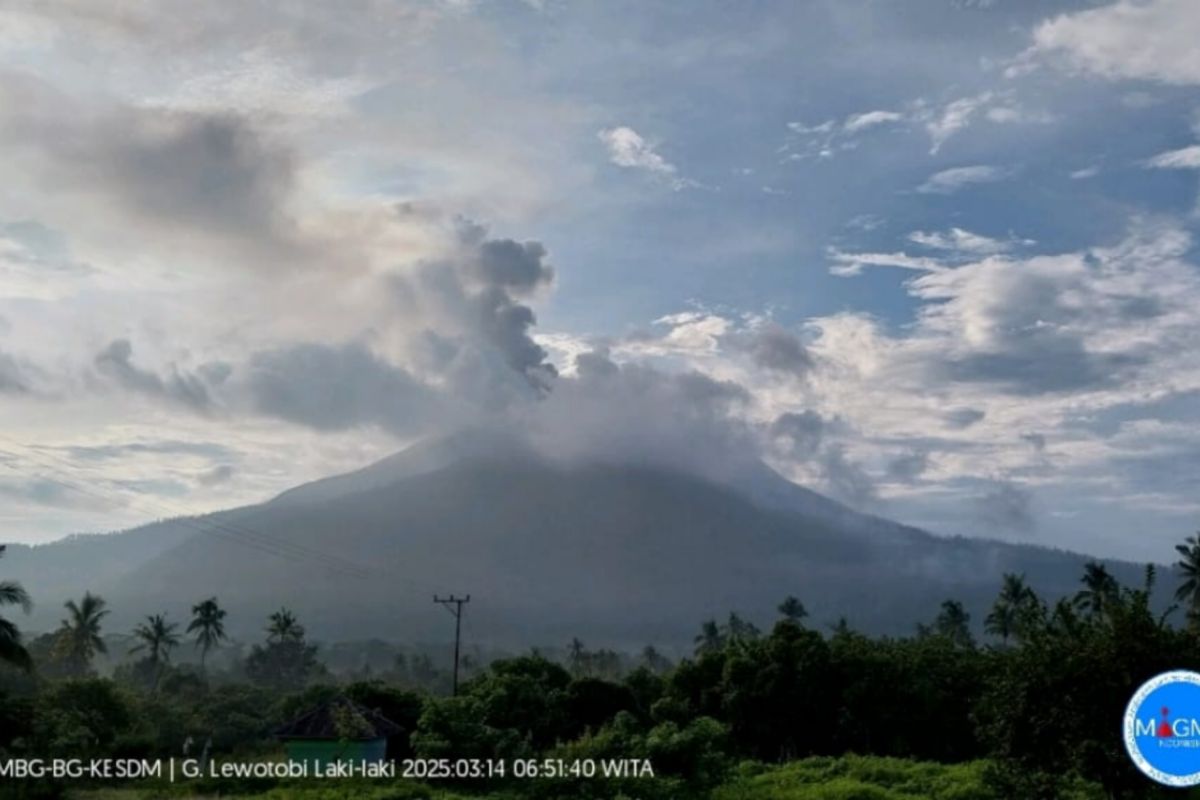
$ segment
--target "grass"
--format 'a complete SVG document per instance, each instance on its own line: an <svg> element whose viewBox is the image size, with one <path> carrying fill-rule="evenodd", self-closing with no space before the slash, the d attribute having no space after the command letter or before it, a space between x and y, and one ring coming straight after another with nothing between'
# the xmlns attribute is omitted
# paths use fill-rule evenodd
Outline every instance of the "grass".
<svg viewBox="0 0 1200 800"><path fill-rule="evenodd" d="M809 758L778 766L747 762L741 765L724 784L713 791L710 800L1003 800L985 785L984 774L988 762L945 764L880 757L848 756L837 758ZM210 800L346 800L511 800L522 793L483 795L461 794L416 783L398 782L382 784L365 781L328 782L310 781L302 783L290 782L256 794L199 791L182 785L79 791L68 794L69 800ZM1095 786L1080 785L1062 800L1099 800L1103 797ZM679 800L700 800L689 796Z"/></svg>
<svg viewBox="0 0 1200 800"><path fill-rule="evenodd" d="M180 786L165 788L132 788L81 790L67 793L67 800L441 800L468 800L465 796L434 789L418 784L400 784L378 785L347 781L326 783L311 782L307 784L279 786L256 794L207 793Z"/></svg>
<svg viewBox="0 0 1200 800"><path fill-rule="evenodd" d="M712 800L1003 800L985 785L983 777L987 762L944 764L879 757L846 756L839 758L810 758L777 767L769 767L759 764L745 764L731 780L714 792ZM1083 787L1071 800L1089 800L1103 796Z"/></svg>

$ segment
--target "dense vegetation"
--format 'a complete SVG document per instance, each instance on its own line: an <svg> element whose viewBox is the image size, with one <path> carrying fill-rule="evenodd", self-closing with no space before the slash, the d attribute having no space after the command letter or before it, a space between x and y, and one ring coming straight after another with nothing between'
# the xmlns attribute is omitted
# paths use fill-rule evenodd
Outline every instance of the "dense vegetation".
<svg viewBox="0 0 1200 800"><path fill-rule="evenodd" d="M496 794L515 797L711 797L715 800L774 800L944 798L1140 798L1160 795L1135 769L1122 748L1119 726L1124 706L1140 682L1167 669L1200 667L1200 543L1195 536L1181 547L1183 626L1150 607L1155 571L1148 567L1142 586L1121 586L1101 565L1088 564L1077 596L1048 605L1018 576L1009 576L985 623L987 642L976 641L968 614L952 599L908 638L868 638L842 622L826 632L810 627L802 602L788 597L768 633L736 615L701 625L693 656L673 664L652 648L631 659L573 641L561 662L535 652L478 666L454 697L432 691L407 661L372 681L330 675L298 619L284 608L269 618L264 637L233 669L209 670L207 657L224 643L224 614L215 597L199 602L187 627L152 614L133 632L132 659L107 679L96 676L91 661L107 646L101 630L107 610L103 599L89 594L68 603L60 630L25 644L12 621L0 617L0 653L9 664L0 677L0 757L178 756L189 746L247 758L278 758L273 728L339 692L384 714L407 732L389 742L392 757L650 759L656 778L502 780L441 783L431 790L401 782L362 785L350 797L415 797ZM306 797L336 796L328 786L210 782L155 791ZM65 787L45 782L8 785L8 791L54 796ZM171 654L186 643L201 652L200 665L175 666ZM0 601L19 606L26 599L19 586L4 583Z"/></svg>

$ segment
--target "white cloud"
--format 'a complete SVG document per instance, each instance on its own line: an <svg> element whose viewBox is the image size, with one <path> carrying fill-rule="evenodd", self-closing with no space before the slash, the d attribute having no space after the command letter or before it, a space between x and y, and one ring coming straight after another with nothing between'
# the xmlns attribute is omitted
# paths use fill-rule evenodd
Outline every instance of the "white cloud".
<svg viewBox="0 0 1200 800"><path fill-rule="evenodd" d="M805 134L826 134L831 133L835 128L836 122L831 119L816 125L808 125L802 122L794 121L787 124L788 129L796 133Z"/></svg>
<svg viewBox="0 0 1200 800"><path fill-rule="evenodd" d="M780 330L772 323L705 310L662 317L659 331L611 343L613 362L651 360L662 369L691 370L745 389L749 399L735 410L743 432L759 431L772 462L793 478L844 499L950 531L976 531L1002 508L1023 507L1020 527L1058 536L1055 498L1070 497L1074 506L1092 509L1116 496L1136 509L1192 509L1194 500L1117 463L1132 458L1178 459L1195 452L1194 444L1143 423L1122 425L1120 437L1090 423L1098 417L1152 401L1200 391L1200 336L1195 309L1200 307L1200 274L1182 258L1192 244L1186 232L1170 227L1138 226L1117 246L1021 258L1010 254L1022 240L993 239L963 230L913 233L909 240L937 251L937 256L830 251L833 272L849 276L869 267L900 268L910 275L904 285L919 309L912 323L895 329L863 313L842 313L808 319L805 335L779 334L803 354L802 382L768 369L742 341L768 330ZM1019 496L1037 497L1038 503L1002 504ZM1129 542L1125 555L1148 545ZM1089 547L1081 537L1072 546Z"/></svg>
<svg viewBox="0 0 1200 800"><path fill-rule="evenodd" d="M1146 161L1146 166L1153 168L1166 169L1200 169L1200 145L1193 145L1188 147L1162 153L1151 158Z"/></svg>
<svg viewBox="0 0 1200 800"><path fill-rule="evenodd" d="M1189 249L1192 240L1179 229L1142 229L1117 246L1076 253L1015 259L995 255L960 265L902 254L837 254L839 263L904 268L922 273L907 284L909 293L923 303L914 332L901 342L911 355L920 356L926 376L963 385L993 384L1013 393L1038 395L1060 392L1101 395L1115 392L1135 396L1147 387L1138 385L1137 375L1146 374L1154 382L1174 382L1177 387L1200 379L1200 362L1185 353L1197 333L1189 330L1187 305L1200 300L1200 276L1179 258ZM1175 375L1164 369L1143 374L1147 364L1173 362L1177 354L1193 364ZM830 271L852 275L835 265Z"/></svg>
<svg viewBox="0 0 1200 800"><path fill-rule="evenodd" d="M348 0L349 7L274 2L248 4L238 15L204 5L25 3L0 11L0 85L16 87L18 73L41 77L29 93L0 98L0 133L11 146L4 193L0 193L0 388L7 431L41 447L127 447L103 466L128 499L153 480L193 488L170 506L178 514L261 500L282 487L364 463L402 446L421 418L406 373L434 392L494 377L475 342L482 326L517 356L548 351L570 381L580 358L597 349L580 333L532 332L539 286L506 301L495 292L455 290L461 270L447 263L459 212L495 221L500 230L535 236L545 225L553 242L579 229L561 223L595 209L593 174L599 154L674 189L692 185L673 151L626 125L597 130L629 118L588 94L589 86L545 79L562 62L547 60L531 74L528 59L511 49L511 29L442 4ZM1140 507L1190 506L1190 492L1140 481L1121 466L1152 448L1193 447L1176 434L1123 425L1115 438L1085 428L1092 418L1120 407L1200 388L1194 265L1182 264L1179 232L1159 229L1110 249L1029 257L1001 218L915 218L872 195L866 206L830 205L831 220L864 213L847 223L875 252L827 254L836 274L849 276L870 268L896 268L916 316L903 326L860 312L786 323L710 308L661 318L649 331L610 343L619 383L592 399L603 359L583 359L594 383L572 384L548 403L600 442L623 437L631 449L663 442L693 455L693 438L711 433L705 414L735 415L739 431L769 429L782 415L826 438L808 449L820 459L770 453L794 477L853 500L936 492L966 504L989 486L1060 484L1085 497L1087 481ZM865 106L788 125L785 158L826 158L902 130L936 150L975 127L1044 122L1027 97L946 85L926 104ZM9 506L4 524L22 538L142 521L146 511L123 506L122 514L52 514ZM940 171L920 188L933 194L1007 176L985 164ZM304 404L272 409L265 377L291 382L277 391ZM753 184L769 193L782 184L758 161ZM496 273L506 287L520 276L520 264L501 258ZM259 414L236 403L238 391L255 386ZM207 382L215 363L234 365L228 382ZM197 380L221 415L188 413L181 406L207 406ZM340 403L354 385L366 387L348 416ZM255 181L265 165L283 160L278 180ZM671 414L690 407L699 423L676 427ZM1192 166L1187 155L1162 153L1163 167ZM1022 435L1034 431L1051 443L1041 454ZM317 258L293 259L308 244L325 245ZM195 161L192 150L245 157ZM440 374L431 364L440 359L465 366ZM889 230L904 238L894 247L877 243ZM890 169L883 159L863 159L866 169ZM217 250L216 236L248 246ZM163 431L191 449L173 453ZM190 205L178 200L184 189L201 189ZM256 352L258 372L239 375Z"/></svg>
<svg viewBox="0 0 1200 800"><path fill-rule="evenodd" d="M858 147L861 135L874 128L905 121L906 117L904 113L885 110L873 110L849 115L841 122L831 119L812 125L796 121L788 123L788 130L794 135L781 149L787 160L796 161L814 158L825 159L833 158L837 153L852 150Z"/></svg>
<svg viewBox="0 0 1200 800"><path fill-rule="evenodd" d="M939 107L931 107L923 100L914 104L911 118L922 123L931 140L930 154L937 154L948 140L965 130L980 118L999 125L1018 124L1045 124L1054 121L1054 116L1046 111L1028 108L1020 102L1014 90L987 91L953 100Z"/></svg>
<svg viewBox="0 0 1200 800"><path fill-rule="evenodd" d="M1053 114L1040 110L1029 109L1017 104L1005 104L991 107L986 111L985 116L989 121L999 124L1048 124L1054 122L1055 118Z"/></svg>
<svg viewBox="0 0 1200 800"><path fill-rule="evenodd" d="M914 243L929 248L971 255L990 255L1010 251L1016 244L1027 245L1035 244L1030 240L1000 240L974 233L958 227L953 227L945 231L937 232L914 231L908 235L908 239Z"/></svg>
<svg viewBox="0 0 1200 800"><path fill-rule="evenodd" d="M606 147L612 164L620 167L646 171L664 180L676 190L686 188L695 184L679 176L676 166L668 161L656 151L655 146L627 125L602 130L597 134Z"/></svg>
<svg viewBox="0 0 1200 800"><path fill-rule="evenodd" d="M845 223L845 227L856 230L860 230L869 232L878 228L885 224L886 220L876 215L866 214L858 214Z"/></svg>
<svg viewBox="0 0 1200 800"><path fill-rule="evenodd" d="M987 165L974 165L952 168L940 171L932 175L916 189L921 193L944 194L951 194L968 185L998 181L1006 177L1007 172L996 167Z"/></svg>
<svg viewBox="0 0 1200 800"><path fill-rule="evenodd" d="M962 98L949 103L939 111L932 113L925 125L931 139L931 154L936 154L947 140L970 124L972 117L993 98L993 93L985 92L975 96Z"/></svg>
<svg viewBox="0 0 1200 800"><path fill-rule="evenodd" d="M666 326L668 333L657 341L666 351L704 353L717 351L720 337L729 331L729 322L722 317L706 312L697 311L668 315L654 321L656 325Z"/></svg>
<svg viewBox="0 0 1200 800"><path fill-rule="evenodd" d="M1034 43L1018 65L1045 59L1062 64L1072 70L1093 73L1111 79L1144 79L1179 85L1200 85L1200 49L1196 45L1200 22L1200 5L1193 0L1120 0L1105 6L1057 16L1038 25L1033 34Z"/></svg>
<svg viewBox="0 0 1200 800"><path fill-rule="evenodd" d="M900 252L888 253L848 253L834 248L829 251L828 256L834 265L829 269L832 274L840 276L851 276L860 274L865 266L883 266L927 272L944 269L942 263L937 259L927 257L913 256Z"/></svg>
<svg viewBox="0 0 1200 800"><path fill-rule="evenodd" d="M937 154L948 140L970 126L979 117L996 124L1034 124L1051 122L1055 118L1049 112L1027 108L1021 103L1013 90L985 92L955 99L940 105L921 99L911 103L903 111L873 110L851 114L841 122L830 118L818 124L790 122L787 127L795 136L795 140L785 144L783 149L791 160L832 157L839 151L853 149L858 146L860 136L870 130L885 125L905 124L922 126L931 139L930 154Z"/></svg>
<svg viewBox="0 0 1200 800"><path fill-rule="evenodd" d="M851 114L844 122L843 129L848 132L858 132L876 126L900 121L904 119L904 115L898 112L881 110Z"/></svg>
<svg viewBox="0 0 1200 800"><path fill-rule="evenodd" d="M1128 411L1165 398L1184 398L1200 390L1200 330L1194 308L1200 308L1200 273L1182 258L1192 244L1184 230L1141 225L1115 247L1021 258L995 254L961 264L905 254L839 254L831 272L853 274L845 265L898 267L917 274L904 285L920 306L914 323L894 332L866 314L847 313L811 319L809 349L818 368L809 376L809 409L838 415L853 434L846 445L862 459L891 447L931 453L923 491L971 496L996 481L1018 481L1027 487L1056 487L1076 497L1122 496L1135 508L1165 510L1162 482L1183 456L1177 450L1161 453L1142 435L1119 441L1091 422L1108 414L1135 413L1142 418L1154 412ZM1029 447L1029 430L1055 443L1043 451ZM1124 459L1159 459L1135 470L1117 465ZM966 426L945 409L970 410ZM1194 411L1184 418L1195 425Z"/></svg>

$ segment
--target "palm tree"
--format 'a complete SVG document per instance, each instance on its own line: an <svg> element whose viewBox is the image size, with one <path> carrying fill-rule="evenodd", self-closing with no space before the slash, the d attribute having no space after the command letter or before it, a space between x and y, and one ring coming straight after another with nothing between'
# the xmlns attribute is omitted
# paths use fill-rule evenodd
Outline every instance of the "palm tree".
<svg viewBox="0 0 1200 800"><path fill-rule="evenodd" d="M141 641L128 652L133 653L145 651L149 659L154 663L164 663L169 662L170 650L179 645L180 637L175 632L178 626L174 623L167 623L165 615L157 614L146 617L146 622L134 628L133 636Z"/></svg>
<svg viewBox="0 0 1200 800"><path fill-rule="evenodd" d="M284 607L269 616L269 624L266 630L268 642L301 641L304 637L305 631L294 614L288 608Z"/></svg>
<svg viewBox="0 0 1200 800"><path fill-rule="evenodd" d="M1145 566L1143 583L1143 587L1139 594L1148 608L1153 597L1157 581L1157 566L1151 563ZM1160 629L1166 629L1168 619L1178 608L1178 603L1172 603L1158 617L1157 624Z"/></svg>
<svg viewBox="0 0 1200 800"><path fill-rule="evenodd" d="M759 638L761 632L754 624L742 618L735 612L731 612L725 627L725 640L737 644L742 644Z"/></svg>
<svg viewBox="0 0 1200 800"><path fill-rule="evenodd" d="M1034 592L1025 584L1023 576L1010 573L1004 575L1002 589L991 611L985 619L985 630L990 634L999 636L1006 645L1008 640L1017 630L1022 608L1031 601Z"/></svg>
<svg viewBox="0 0 1200 800"><path fill-rule="evenodd" d="M21 643L21 635L16 625L0 615L0 661L27 670L32 669L32 662L28 653ZM29 596L20 584L12 581L1 581L0 586L0 607L8 605L16 605L21 607L25 613L29 612L32 606ZM0 557L2 557L6 547L0 544Z"/></svg>
<svg viewBox="0 0 1200 800"><path fill-rule="evenodd" d="M961 602L954 600L947 600L942 603L940 612L934 623L934 629L937 634L944 637L957 646L965 648L974 647L974 642L970 632L970 616L966 611Z"/></svg>
<svg viewBox="0 0 1200 800"><path fill-rule="evenodd" d="M220 608L215 597L206 600L194 606L192 610L193 618L187 629L187 633L196 633L196 645L201 651L201 669L204 670L208 652L226 638L222 620L226 617L226 611Z"/></svg>
<svg viewBox="0 0 1200 800"><path fill-rule="evenodd" d="M798 624L809 615L803 603L798 598L789 595L778 607L779 613L788 621Z"/></svg>
<svg viewBox="0 0 1200 800"><path fill-rule="evenodd" d="M1119 594L1119 587L1117 581L1107 570L1105 566L1097 562L1088 562L1085 566L1085 571L1082 580L1084 588L1075 595L1074 603L1077 608L1084 611L1091 617L1096 617L1106 613Z"/></svg>
<svg viewBox="0 0 1200 800"><path fill-rule="evenodd" d="M1174 599L1187 604L1188 609L1187 614L1190 626L1195 630L1200 630L1200 533L1185 539L1184 543L1176 546L1176 550L1182 558L1176 564L1184 579L1176 591Z"/></svg>
<svg viewBox="0 0 1200 800"><path fill-rule="evenodd" d="M133 635L140 643L130 649L129 653L146 652L148 660L153 670L155 689L158 683L162 666L169 662L171 649L179 645L180 637L175 632L178 626L173 623L167 623L164 615L157 614L146 617L147 621L134 629Z"/></svg>
<svg viewBox="0 0 1200 800"><path fill-rule="evenodd" d="M702 624L701 632L695 637L696 655L719 652L724 647L724 636L715 620L711 619Z"/></svg>
<svg viewBox="0 0 1200 800"><path fill-rule="evenodd" d="M1076 611L1081 606L1077 595L1074 601L1069 601L1065 598L1060 598L1053 611L1050 618L1050 625L1056 633L1070 637L1074 637L1081 631L1081 621ZM1114 602L1108 602L1104 607L1105 614L1111 612L1114 606ZM1101 613L1090 609L1089 613L1093 614Z"/></svg>
<svg viewBox="0 0 1200 800"><path fill-rule="evenodd" d="M107 649L100 632L102 619L109 614L105 600L87 591L78 604L73 600L67 601L64 605L68 612L68 618L63 620L60 628L58 644L60 655L66 663L69 673L75 675L87 674L92 659L96 653L106 653Z"/></svg>

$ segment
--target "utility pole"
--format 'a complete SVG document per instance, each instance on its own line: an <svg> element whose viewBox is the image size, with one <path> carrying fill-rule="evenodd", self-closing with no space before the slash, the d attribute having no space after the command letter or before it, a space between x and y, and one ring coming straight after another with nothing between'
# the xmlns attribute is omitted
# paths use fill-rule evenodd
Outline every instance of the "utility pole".
<svg viewBox="0 0 1200 800"><path fill-rule="evenodd" d="M442 598L435 594L434 602L443 605L448 611L454 615L456 620L455 631L454 666L453 673L453 695L457 696L459 680L459 667L461 632L461 619L463 612L463 605L470 602L470 594L463 597L457 597L452 594L447 597Z"/></svg>

